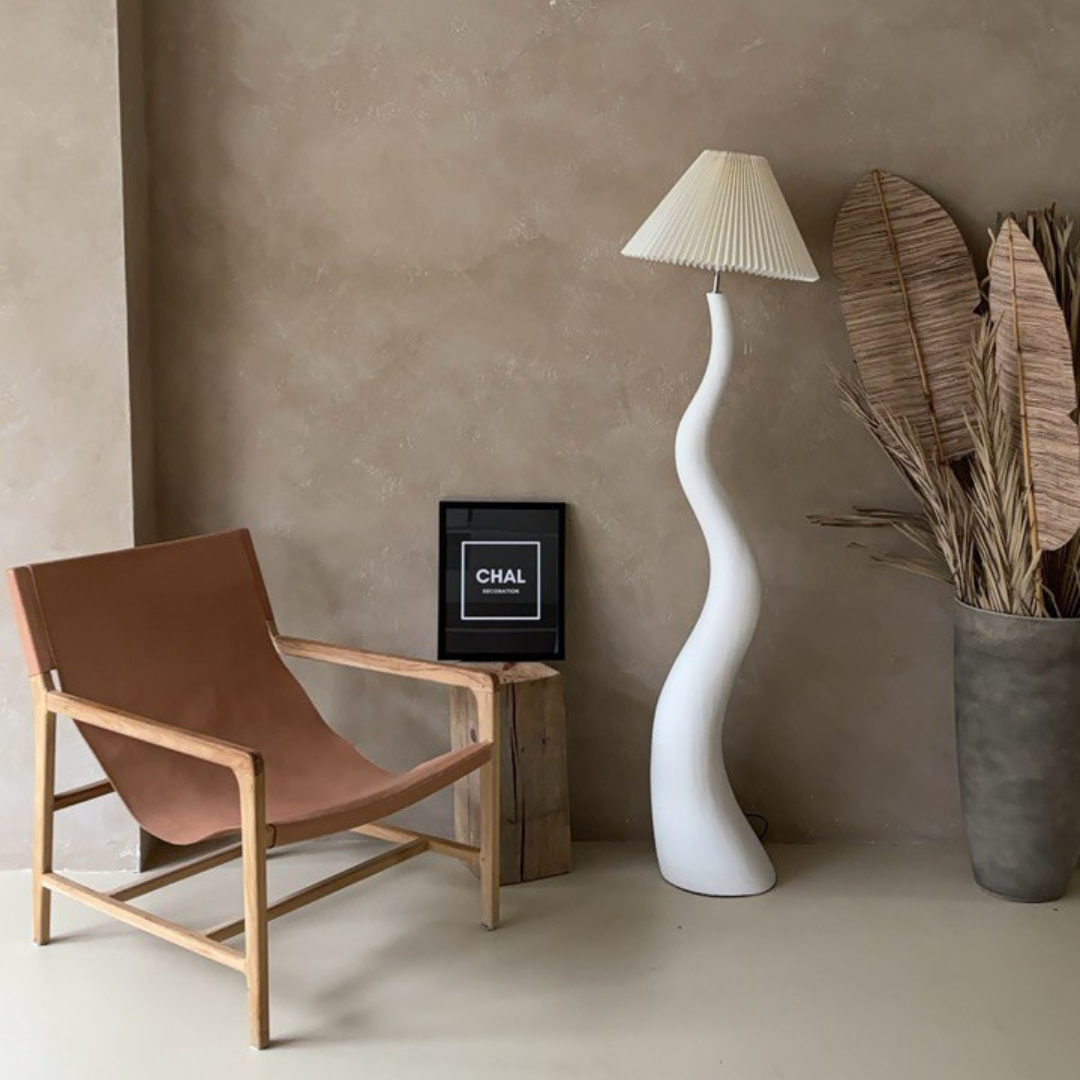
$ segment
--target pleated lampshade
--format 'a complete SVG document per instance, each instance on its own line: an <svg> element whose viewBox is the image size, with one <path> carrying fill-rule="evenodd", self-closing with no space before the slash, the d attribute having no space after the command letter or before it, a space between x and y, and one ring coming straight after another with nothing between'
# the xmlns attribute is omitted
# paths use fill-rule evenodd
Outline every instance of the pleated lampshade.
<svg viewBox="0 0 1080 1080"><path fill-rule="evenodd" d="M682 176L622 250L626 256L716 271L734 271L787 280L817 281L818 274L768 162L762 156L706 149Z"/></svg>

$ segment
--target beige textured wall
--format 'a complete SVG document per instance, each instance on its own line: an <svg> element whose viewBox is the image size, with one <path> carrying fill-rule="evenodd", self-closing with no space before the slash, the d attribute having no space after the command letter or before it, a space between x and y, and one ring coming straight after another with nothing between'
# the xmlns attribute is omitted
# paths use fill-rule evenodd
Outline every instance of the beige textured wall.
<svg viewBox="0 0 1080 1080"><path fill-rule="evenodd" d="M136 544L153 542L157 536L154 460L154 426L153 383L150 348L148 153L145 108L146 100L143 55L143 0L117 0L118 68L122 157L124 258L125 268L129 387L132 455L133 533Z"/></svg>
<svg viewBox="0 0 1080 1080"><path fill-rule="evenodd" d="M846 190L865 169L880 165L922 183L950 207L975 245L998 209L1059 199L1071 211L1080 167L1080 18L1066 0L1020 5L1004 0L756 0L521 0L366 0L155 0L146 15L158 504L165 536L245 523L253 527L284 629L429 655L435 642L435 512L439 496L565 498L571 505L568 659L574 822L579 837L643 837L649 830L647 775L651 711L663 677L696 614L705 579L704 548L676 484L672 456L675 425L701 373L707 348L706 275L621 260L618 248L702 147L743 149L768 155L824 275L816 287L733 277L728 287L744 339L714 445L717 464L761 559L764 615L732 706L728 743L733 777L743 802L769 815L776 838L918 841L959 837L950 715L949 600L931 585L867 567L842 536L808 527L806 512L902 498L897 479L835 403L826 368L849 358L827 254L832 222ZM320 673L314 688L335 723L388 760L403 762L439 745L441 699L412 693L401 711L388 695L366 700L355 676Z"/></svg>
<svg viewBox="0 0 1080 1080"><path fill-rule="evenodd" d="M132 539L132 470L129 421L115 3L111 0L0 0L0 230L0 564L4 566L127 545ZM0 606L0 867L28 864L33 746L26 676L6 595ZM65 812L58 825L56 862L62 866L135 867L138 831L114 797ZM58 775L60 785L83 783L101 774L69 724L61 722Z"/></svg>

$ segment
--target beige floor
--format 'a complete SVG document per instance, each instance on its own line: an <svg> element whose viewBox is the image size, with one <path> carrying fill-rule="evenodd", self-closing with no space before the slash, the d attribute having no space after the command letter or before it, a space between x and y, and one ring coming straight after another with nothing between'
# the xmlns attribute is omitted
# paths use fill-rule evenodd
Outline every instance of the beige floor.
<svg viewBox="0 0 1080 1080"><path fill-rule="evenodd" d="M505 927L493 935L477 927L475 884L465 869L428 855L274 924L271 938L273 1049L248 1051L240 976L57 899L55 943L41 950L27 942L28 875L0 874L0 1077L21 1080L233 1077L467 1078L520 1077L790 1080L1051 1080L1080 1077L1080 894L1042 908L1005 904L978 893L959 854L925 849L773 847L781 885L762 899L718 901L686 895L661 884L647 849L628 845L580 845L573 875L504 891ZM147 900L151 908L204 926L235 912L239 869L232 865ZM271 864L272 896L348 864L368 841L281 853Z"/></svg>

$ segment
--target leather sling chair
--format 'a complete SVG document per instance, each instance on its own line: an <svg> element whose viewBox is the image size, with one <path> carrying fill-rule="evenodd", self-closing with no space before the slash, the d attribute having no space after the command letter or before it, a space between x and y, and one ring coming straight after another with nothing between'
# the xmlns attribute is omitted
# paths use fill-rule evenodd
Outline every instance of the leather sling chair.
<svg viewBox="0 0 1080 1080"><path fill-rule="evenodd" d="M32 934L40 945L50 940L50 896L56 892L246 974L251 1042L260 1049L269 1041L267 922L428 850L479 868L482 924L493 929L499 921L497 793L499 789L495 694L498 679L485 671L279 636L250 535L237 531L16 568L8 574L31 682L36 751ZM398 774L377 767L327 725L283 661L285 655L466 688L476 697L477 723L473 742ZM239 832L239 844L105 893L91 889L52 871L53 812L115 791L145 831L178 846ZM268 905L265 873L267 849L347 830L401 843L381 855ZM238 858L243 862L243 917L196 932L136 908L129 900ZM480 769L481 843L474 847L388 825L381 820ZM73 719L106 773L107 780L58 794L54 792L55 716ZM244 951L225 944L243 933Z"/></svg>

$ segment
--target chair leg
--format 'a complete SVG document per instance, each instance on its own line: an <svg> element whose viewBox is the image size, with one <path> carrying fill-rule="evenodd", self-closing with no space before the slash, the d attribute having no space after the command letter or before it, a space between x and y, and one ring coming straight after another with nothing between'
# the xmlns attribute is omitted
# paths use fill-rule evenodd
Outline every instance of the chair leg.
<svg viewBox="0 0 1080 1080"><path fill-rule="evenodd" d="M260 759L252 771L239 776L241 807L241 830L244 888L245 947L249 1021L251 1045L258 1050L269 1044L269 999L266 868L267 838L263 767Z"/></svg>
<svg viewBox="0 0 1080 1080"><path fill-rule="evenodd" d="M480 846L479 865L481 896L482 924L491 931L499 927L500 919L500 850L501 798L499 768L500 762L498 696L491 692L476 694L478 711L478 738L493 742L492 759L480 769Z"/></svg>
<svg viewBox="0 0 1080 1080"><path fill-rule="evenodd" d="M55 776L55 750L56 716L45 707L45 696L52 685L48 675L38 674L32 680L34 737L35 743L34 810L33 875L33 941L42 946L50 941L51 921L51 892L42 885L43 875L52 871Z"/></svg>

